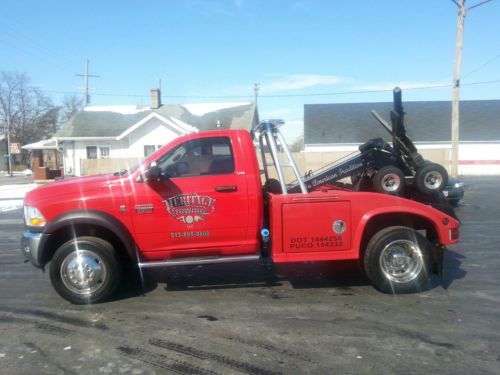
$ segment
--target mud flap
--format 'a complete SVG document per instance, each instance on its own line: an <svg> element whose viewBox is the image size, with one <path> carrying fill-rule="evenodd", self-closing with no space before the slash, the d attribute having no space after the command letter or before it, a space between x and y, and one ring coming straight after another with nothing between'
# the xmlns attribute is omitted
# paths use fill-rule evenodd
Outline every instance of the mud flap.
<svg viewBox="0 0 500 375"><path fill-rule="evenodd" d="M445 248L442 246L438 245L436 246L435 247L435 253L434 257L435 261L434 266L434 273L443 280L444 266L444 256Z"/></svg>

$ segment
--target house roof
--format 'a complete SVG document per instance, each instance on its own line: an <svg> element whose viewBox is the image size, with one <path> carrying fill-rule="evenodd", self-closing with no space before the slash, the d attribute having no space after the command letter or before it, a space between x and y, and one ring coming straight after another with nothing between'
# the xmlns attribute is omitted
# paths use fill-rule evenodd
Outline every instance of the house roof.
<svg viewBox="0 0 500 375"><path fill-rule="evenodd" d="M304 106L304 140L307 145L340 143L345 144L353 143L358 144L373 138L380 137L387 140L391 137L375 119L369 111L373 109L389 122L393 103L359 103L337 104L313 104ZM451 102L445 101L419 101L417 102L404 102L403 105L406 113L405 124L408 136L415 142L451 142ZM500 100L480 100L476 101L461 101L460 108L460 140L481 142L490 141L500 141Z"/></svg>
<svg viewBox="0 0 500 375"><path fill-rule="evenodd" d="M50 140L43 140L29 144L23 146L20 148L27 150L56 150L58 149L56 140L52 139L48 139Z"/></svg>
<svg viewBox="0 0 500 375"><path fill-rule="evenodd" d="M116 106L88 107L74 116L55 134L53 138L83 138L106 137L116 138L125 133L127 130L153 114L158 115L154 117L167 119L177 124L184 124L192 126L202 131L207 130L217 129L217 122L221 123L219 129L245 129L250 130L258 120L256 108L253 103L212 103L208 104L164 105L157 109L152 109L148 106Z"/></svg>

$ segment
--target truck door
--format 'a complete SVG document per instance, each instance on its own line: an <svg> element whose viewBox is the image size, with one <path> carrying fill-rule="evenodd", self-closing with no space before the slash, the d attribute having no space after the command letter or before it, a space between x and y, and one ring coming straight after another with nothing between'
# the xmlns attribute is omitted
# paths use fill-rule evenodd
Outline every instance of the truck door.
<svg viewBox="0 0 500 375"><path fill-rule="evenodd" d="M156 161L162 172L163 179L153 181L139 182L135 184L133 215L137 241L140 248L147 258L156 258L178 256L228 255L244 252L243 242L247 233L249 211L247 193L247 185L245 173L240 171L234 150L239 144L233 145L230 137L206 137L186 141L168 151Z"/></svg>

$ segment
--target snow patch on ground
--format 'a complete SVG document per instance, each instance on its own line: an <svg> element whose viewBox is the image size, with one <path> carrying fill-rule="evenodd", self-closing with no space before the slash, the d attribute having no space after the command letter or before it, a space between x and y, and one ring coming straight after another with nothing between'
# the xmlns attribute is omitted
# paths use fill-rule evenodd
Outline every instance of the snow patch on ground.
<svg viewBox="0 0 500 375"><path fill-rule="evenodd" d="M39 185L35 184L20 184L18 185L6 185L0 186L0 212L4 212L16 210L22 208L24 196L30 191L34 189Z"/></svg>
<svg viewBox="0 0 500 375"><path fill-rule="evenodd" d="M196 116L202 116L208 113L214 112L219 110L228 109L245 105L252 104L248 102L244 102L240 103L208 103L186 104L182 106L192 114Z"/></svg>
<svg viewBox="0 0 500 375"><path fill-rule="evenodd" d="M145 106L146 107L141 106L141 107L133 105L134 106L128 105L117 105L115 106L94 106L86 107L83 111L90 112L112 112L121 114L126 115L131 115L146 111L150 111L152 108Z"/></svg>

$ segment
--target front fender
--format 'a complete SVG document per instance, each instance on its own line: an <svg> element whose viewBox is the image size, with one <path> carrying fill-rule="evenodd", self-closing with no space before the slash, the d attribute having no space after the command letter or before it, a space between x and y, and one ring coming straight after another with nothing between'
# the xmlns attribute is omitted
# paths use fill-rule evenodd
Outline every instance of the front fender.
<svg viewBox="0 0 500 375"><path fill-rule="evenodd" d="M51 250L47 245L55 232L65 228L69 230L78 225L88 225L101 227L113 233L122 243L128 255L132 261L137 262L137 257L136 244L134 238L124 224L116 218L107 213L95 210L79 210L61 214L49 222L43 230L39 246L38 259L38 263L42 265L46 264L50 260Z"/></svg>

